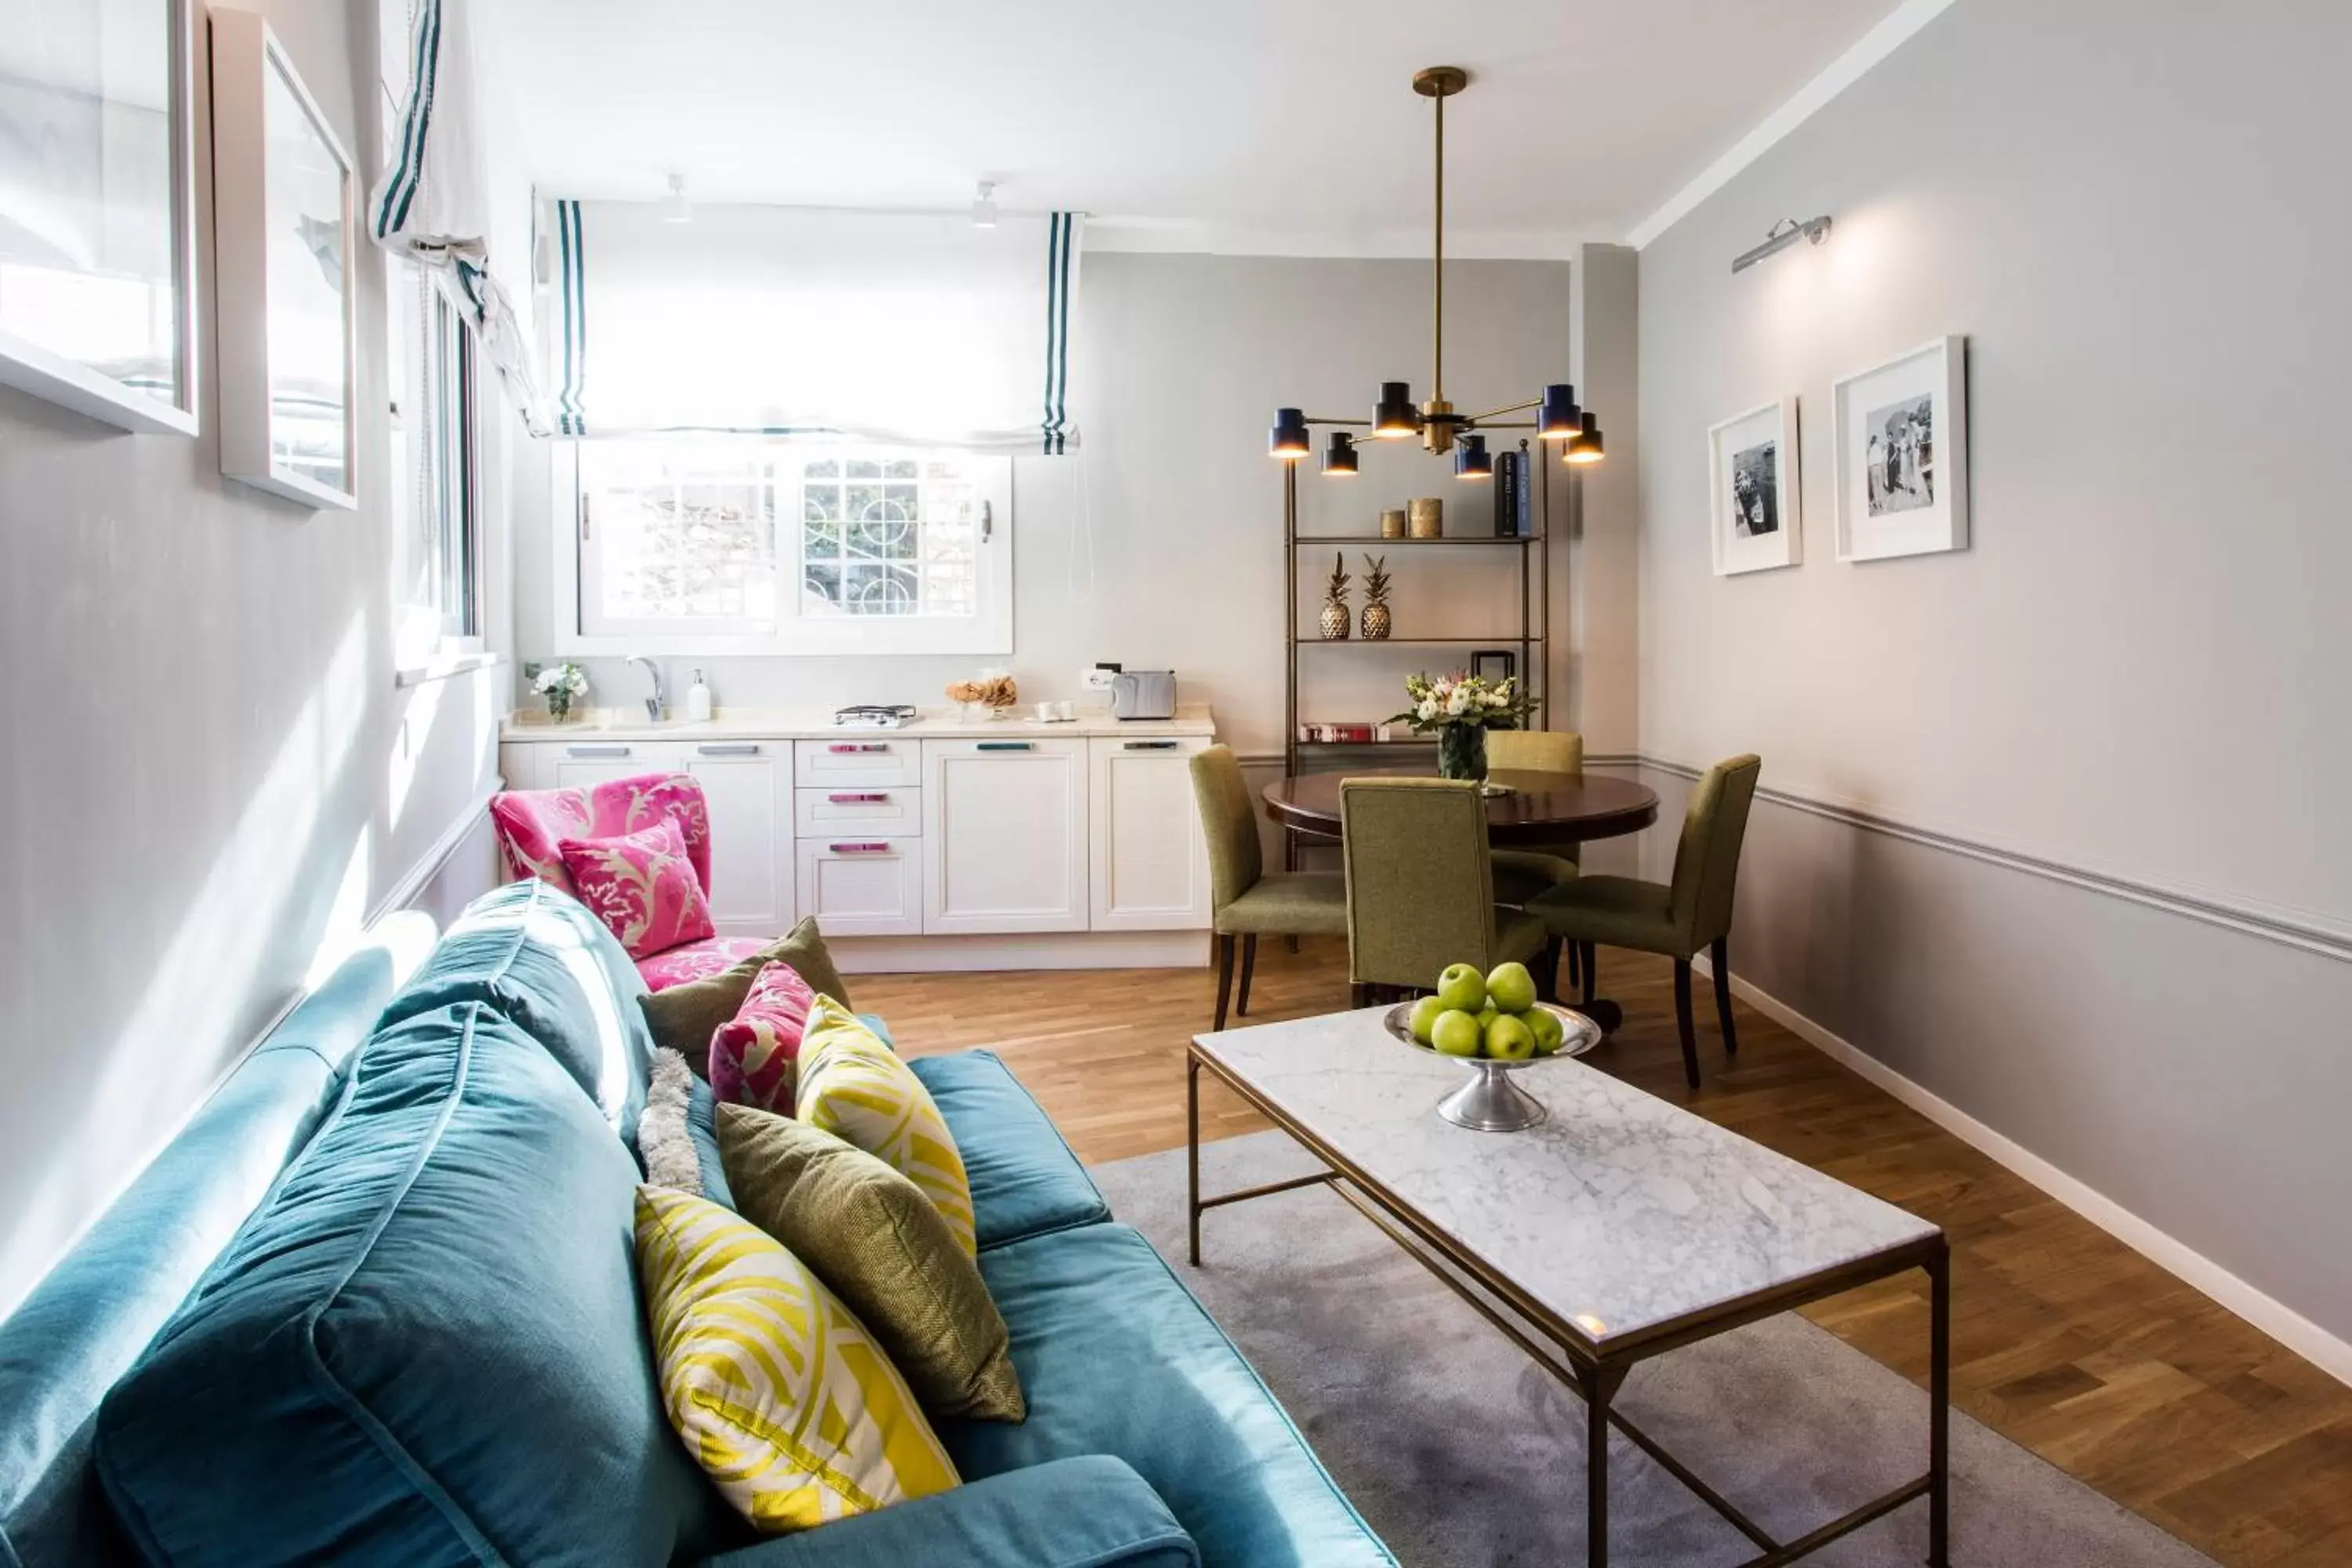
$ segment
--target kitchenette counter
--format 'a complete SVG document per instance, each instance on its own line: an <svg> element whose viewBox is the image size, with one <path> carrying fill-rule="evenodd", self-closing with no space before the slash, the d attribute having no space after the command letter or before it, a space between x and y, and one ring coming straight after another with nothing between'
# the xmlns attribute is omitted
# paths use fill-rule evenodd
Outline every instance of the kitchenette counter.
<svg viewBox="0 0 2352 1568"><path fill-rule="evenodd" d="M517 712L503 722L500 738L507 743L616 741L835 740L849 736L889 736L912 740L975 740L1060 737L1211 737L1216 733L1213 714L1206 705L1180 705L1173 719L1162 721L1116 720L1103 708L1082 708L1072 721L1046 723L1021 715L996 721L967 721L953 708L925 709L904 726L890 730L835 725L827 712L722 708L707 722L668 720L655 724L643 717L641 709L605 708L562 724L551 723L538 711Z"/></svg>

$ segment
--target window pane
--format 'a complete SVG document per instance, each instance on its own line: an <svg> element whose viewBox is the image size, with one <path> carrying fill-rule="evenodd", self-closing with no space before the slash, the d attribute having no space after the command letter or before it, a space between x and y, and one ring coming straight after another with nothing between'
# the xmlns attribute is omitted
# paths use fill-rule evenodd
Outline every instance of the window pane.
<svg viewBox="0 0 2352 1568"><path fill-rule="evenodd" d="M844 452L838 463L808 461L802 467L803 614L904 617L973 616L977 613L978 506L971 458L961 454L870 450Z"/></svg>
<svg viewBox="0 0 2352 1568"><path fill-rule="evenodd" d="M757 449L720 445L684 446L591 443L581 448L587 489L587 538L596 553L595 598L587 607L593 621L766 622L775 616L773 540L775 489L772 466Z"/></svg>

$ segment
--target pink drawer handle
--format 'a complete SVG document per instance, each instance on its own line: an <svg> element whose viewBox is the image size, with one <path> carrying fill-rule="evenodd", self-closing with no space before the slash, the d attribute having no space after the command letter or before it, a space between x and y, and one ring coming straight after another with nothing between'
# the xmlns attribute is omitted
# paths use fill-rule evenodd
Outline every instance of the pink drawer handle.
<svg viewBox="0 0 2352 1568"><path fill-rule="evenodd" d="M858 804L887 803L890 797L887 793L878 792L833 793L828 795L827 799L831 804Z"/></svg>
<svg viewBox="0 0 2352 1568"><path fill-rule="evenodd" d="M890 749L887 743L833 743L828 748L831 752L837 754L865 754L887 752Z"/></svg>
<svg viewBox="0 0 2352 1568"><path fill-rule="evenodd" d="M886 842L865 842L861 843L834 843L829 846L830 851L839 854L865 854L887 852L892 847Z"/></svg>

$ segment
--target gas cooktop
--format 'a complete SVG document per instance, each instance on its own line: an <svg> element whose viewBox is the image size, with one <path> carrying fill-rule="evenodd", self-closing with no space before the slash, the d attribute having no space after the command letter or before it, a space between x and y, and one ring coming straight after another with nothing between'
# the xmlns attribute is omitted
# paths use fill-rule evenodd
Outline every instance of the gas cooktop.
<svg viewBox="0 0 2352 1568"><path fill-rule="evenodd" d="M912 705L864 704L847 706L837 710L833 717L835 727L856 729L898 729L912 721L917 717L917 709Z"/></svg>

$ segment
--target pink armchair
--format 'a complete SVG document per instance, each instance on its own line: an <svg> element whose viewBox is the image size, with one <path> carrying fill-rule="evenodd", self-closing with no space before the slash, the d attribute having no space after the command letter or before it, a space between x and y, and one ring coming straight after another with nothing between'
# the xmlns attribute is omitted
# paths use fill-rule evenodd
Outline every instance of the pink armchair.
<svg viewBox="0 0 2352 1568"><path fill-rule="evenodd" d="M710 838L707 804L698 783L688 773L653 773L610 781L587 787L503 792L493 796L489 807L509 879L537 878L577 897L578 891L557 850L561 839L611 837L636 831L667 816L676 822L688 846L689 862L706 894L709 891ZM715 937L678 946L637 961L647 987L655 991L714 974L769 945L762 938Z"/></svg>

